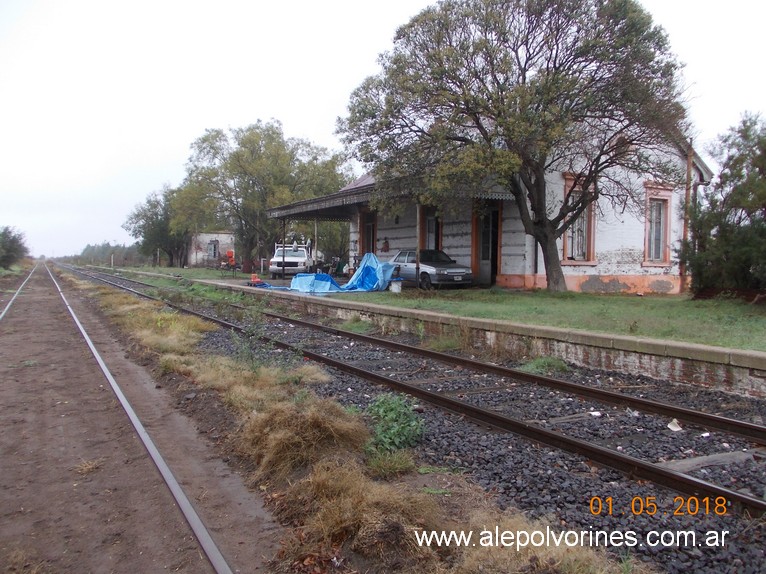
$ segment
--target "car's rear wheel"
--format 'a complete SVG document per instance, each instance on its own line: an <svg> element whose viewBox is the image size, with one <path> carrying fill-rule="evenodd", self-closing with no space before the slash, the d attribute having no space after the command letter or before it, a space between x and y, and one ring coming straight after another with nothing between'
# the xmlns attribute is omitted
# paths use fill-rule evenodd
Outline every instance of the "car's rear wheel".
<svg viewBox="0 0 766 574"><path fill-rule="evenodd" d="M426 290L431 290L433 287L431 279L429 274L424 272L420 276L420 288Z"/></svg>

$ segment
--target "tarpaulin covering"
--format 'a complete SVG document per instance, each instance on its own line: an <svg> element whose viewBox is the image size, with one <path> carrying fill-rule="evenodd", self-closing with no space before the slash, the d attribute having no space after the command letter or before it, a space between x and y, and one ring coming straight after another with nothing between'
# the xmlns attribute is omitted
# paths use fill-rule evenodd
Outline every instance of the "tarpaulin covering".
<svg viewBox="0 0 766 574"><path fill-rule="evenodd" d="M370 253L364 255L359 267L346 285L338 285L332 277L324 273L316 274L297 274L293 279L290 286L290 290L313 293L364 291L384 291L388 286L391 280L395 266L388 262L380 262L374 254Z"/></svg>
<svg viewBox="0 0 766 574"><path fill-rule="evenodd" d="M301 273L294 276L289 289L302 292L340 292L341 288L330 275L324 273L314 274Z"/></svg>

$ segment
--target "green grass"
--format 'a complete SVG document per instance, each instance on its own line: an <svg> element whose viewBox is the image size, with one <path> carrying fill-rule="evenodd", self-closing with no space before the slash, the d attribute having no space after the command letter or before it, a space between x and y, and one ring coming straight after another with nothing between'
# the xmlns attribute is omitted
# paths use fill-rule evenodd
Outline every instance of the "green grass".
<svg viewBox="0 0 766 574"><path fill-rule="evenodd" d="M250 275L239 271L235 274L230 271L222 271L218 269L199 267L185 269L176 267L157 267L147 266L145 267L137 267L123 268L117 269L121 272L151 273L159 275L166 275L170 277L180 277L184 279L200 279L219 280L222 278L238 278L244 280L250 280Z"/></svg>
<svg viewBox="0 0 766 574"><path fill-rule="evenodd" d="M350 319L342 323L339 328L357 334L369 334L374 330L374 326L371 322L362 320L360 316L355 316Z"/></svg>
<svg viewBox="0 0 766 574"><path fill-rule="evenodd" d="M435 296L421 297L416 290L406 290L400 294L384 292L345 294L335 296L355 301L439 312L451 315L509 321L514 323L550 326L641 337L663 339L743 349L766 351L766 305L754 305L731 299L691 300L687 295L671 296L600 295L577 293L554 294L545 291L521 292L496 289L471 289L451 291L442 290Z"/></svg>
<svg viewBox="0 0 766 574"><path fill-rule="evenodd" d="M566 363L560 359L553 357L538 357L526 363L519 368L519 370L533 374L545 375L566 373L570 370Z"/></svg>
<svg viewBox="0 0 766 574"><path fill-rule="evenodd" d="M5 269L0 266L0 277L20 276L24 274L29 272L33 264L30 260L30 262L25 262L25 264L15 264L11 265L9 269Z"/></svg>
<svg viewBox="0 0 766 574"><path fill-rule="evenodd" d="M393 451L377 450L372 450L368 452L366 463L368 470L373 477L378 478L387 479L411 472L415 469L414 457L411 451L407 450L397 450Z"/></svg>

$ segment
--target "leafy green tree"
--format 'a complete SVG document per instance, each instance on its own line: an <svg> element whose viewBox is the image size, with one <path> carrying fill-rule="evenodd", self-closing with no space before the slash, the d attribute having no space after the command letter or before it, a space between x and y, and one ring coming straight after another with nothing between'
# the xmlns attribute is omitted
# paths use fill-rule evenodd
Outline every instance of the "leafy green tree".
<svg viewBox="0 0 766 574"><path fill-rule="evenodd" d="M129 216L123 228L139 241L139 252L145 255L151 255L158 249L168 255L168 267L183 266L187 263L188 247L190 238L189 229L171 230L171 199L176 191L165 185L162 191L151 194L144 203L137 206Z"/></svg>
<svg viewBox="0 0 766 574"><path fill-rule="evenodd" d="M380 57L382 72L365 80L351 95L348 115L337 126L352 154L376 175L378 206L395 205L403 191L425 204L461 209L482 191L500 187L513 194L526 233L533 236L542 249L549 290L566 290L556 241L591 204L603 197L622 209L643 205L643 187L636 184L640 176L669 182L679 176L667 159L668 146L683 136L685 116L678 83L679 65L670 51L666 34L634 0L445 0L419 14L396 32L393 49ZM573 185L562 204L563 183L552 188L547 179L553 171L573 174Z"/></svg>
<svg viewBox="0 0 766 574"><path fill-rule="evenodd" d="M716 179L691 212L692 241L683 247L682 254L692 272L692 290L698 293L705 290L761 290L766 288L766 123L757 115L745 114L740 123L721 136L710 151L721 168Z"/></svg>
<svg viewBox="0 0 766 574"><path fill-rule="evenodd" d="M231 223L227 218L216 198L210 195L205 188L192 182L188 182L172 191L168 198L171 217L170 222L170 231L184 233L188 231L195 233L202 232L227 230L231 228Z"/></svg>
<svg viewBox="0 0 766 574"><path fill-rule="evenodd" d="M227 220L231 222L238 242L244 254L243 271L250 272L253 259L270 257L273 253L273 244L281 238L282 231L278 221L267 218L266 209L338 191L348 181L342 169L342 158L303 140L285 138L281 124L275 121L264 123L260 121L244 128L231 129L228 133L221 129L209 130L192 144L192 153L187 166L186 186L194 186L215 200ZM290 232L309 237L313 234L313 228L294 226Z"/></svg>
<svg viewBox="0 0 766 574"><path fill-rule="evenodd" d="M25 244L23 234L8 226L0 228L0 267L7 270L13 265L20 261L29 254L28 248Z"/></svg>

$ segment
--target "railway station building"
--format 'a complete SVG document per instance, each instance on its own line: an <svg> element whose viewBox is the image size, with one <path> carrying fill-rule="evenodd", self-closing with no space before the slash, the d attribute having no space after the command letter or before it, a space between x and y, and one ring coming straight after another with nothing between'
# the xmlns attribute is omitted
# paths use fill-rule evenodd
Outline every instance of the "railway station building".
<svg viewBox="0 0 766 574"><path fill-rule="evenodd" d="M364 175L337 192L326 196L298 202L268 210L268 216L286 221L350 221L349 251L351 268L365 253L373 253L381 260L387 260L400 249L441 249L460 264L471 267L476 285L529 289L547 287L542 255L533 237L525 233L514 197L510 192L500 189L476 197L461 215L441 215L435 206L421 205L412 200L397 216L375 211L369 206L376 179L370 175ZM696 196L698 186L707 184L712 178L713 172L691 148L679 148L677 156L680 170L686 168L687 182L676 188L648 181L642 182L645 199L643 214L617 210L603 197L585 212L557 242L568 289L574 291L606 293L657 293L672 294L681 292L683 272L675 252L688 232L684 206ZM552 172L547 175L548 189L555 198L555 190L560 189L560 202L572 185L566 173Z"/></svg>

